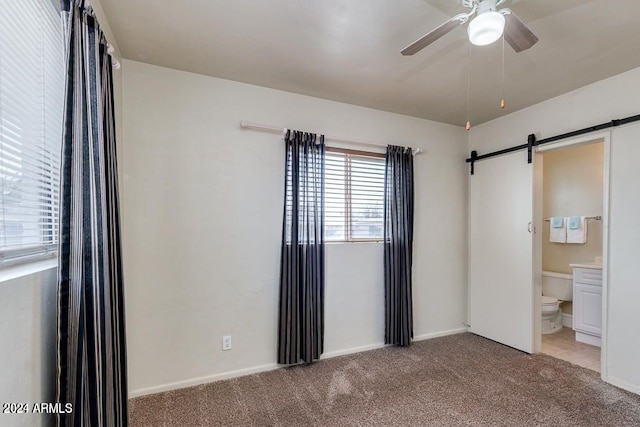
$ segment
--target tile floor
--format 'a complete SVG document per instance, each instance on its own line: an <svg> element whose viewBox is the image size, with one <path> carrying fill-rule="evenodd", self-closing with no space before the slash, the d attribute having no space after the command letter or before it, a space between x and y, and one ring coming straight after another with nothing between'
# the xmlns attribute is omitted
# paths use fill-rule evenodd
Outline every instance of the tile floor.
<svg viewBox="0 0 640 427"><path fill-rule="evenodd" d="M575 341L575 332L570 328L564 327L561 331L553 334L542 335L542 352L556 358L568 361L569 362L595 371L600 372L600 347L597 347Z"/></svg>

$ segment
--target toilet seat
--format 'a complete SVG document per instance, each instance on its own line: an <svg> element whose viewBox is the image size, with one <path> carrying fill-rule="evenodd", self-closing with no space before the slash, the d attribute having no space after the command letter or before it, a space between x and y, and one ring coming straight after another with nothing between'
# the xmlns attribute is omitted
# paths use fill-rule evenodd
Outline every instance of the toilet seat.
<svg viewBox="0 0 640 427"><path fill-rule="evenodd" d="M542 296L541 303L541 308L543 317L554 316L557 314L559 310L560 302L557 298Z"/></svg>

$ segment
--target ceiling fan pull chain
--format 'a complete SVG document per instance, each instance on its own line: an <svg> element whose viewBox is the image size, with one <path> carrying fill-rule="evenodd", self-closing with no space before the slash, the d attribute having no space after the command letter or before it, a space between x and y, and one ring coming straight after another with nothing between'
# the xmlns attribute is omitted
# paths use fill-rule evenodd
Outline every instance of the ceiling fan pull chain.
<svg viewBox="0 0 640 427"><path fill-rule="evenodd" d="M470 115L470 96L471 74L471 67L470 46L471 44L468 40L468 77L467 81L468 85L467 102L467 118L466 129L468 132L471 128Z"/></svg>
<svg viewBox="0 0 640 427"><path fill-rule="evenodd" d="M504 33L503 31L502 40L502 66L501 87L501 109L505 110L506 104L504 94L504 90L505 68L505 47L504 49L505 41Z"/></svg>

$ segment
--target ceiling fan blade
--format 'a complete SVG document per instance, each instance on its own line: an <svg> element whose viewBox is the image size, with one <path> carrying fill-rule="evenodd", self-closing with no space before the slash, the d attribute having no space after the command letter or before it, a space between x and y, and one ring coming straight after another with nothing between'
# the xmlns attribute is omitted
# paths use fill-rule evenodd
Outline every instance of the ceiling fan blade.
<svg viewBox="0 0 640 427"><path fill-rule="evenodd" d="M528 49L537 43L539 39L533 33L510 9L501 9L499 12L505 15L506 23L504 33L505 39L516 52L520 52Z"/></svg>
<svg viewBox="0 0 640 427"><path fill-rule="evenodd" d="M463 23L466 22L467 14L460 14L450 19L405 48L401 51L402 55L407 56L413 55L445 35ZM464 16L464 19L460 18Z"/></svg>

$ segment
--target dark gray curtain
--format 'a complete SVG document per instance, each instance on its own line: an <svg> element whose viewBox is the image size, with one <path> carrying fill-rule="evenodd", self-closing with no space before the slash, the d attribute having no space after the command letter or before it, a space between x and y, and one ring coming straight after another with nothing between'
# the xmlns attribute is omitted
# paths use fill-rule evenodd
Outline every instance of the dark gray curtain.
<svg viewBox="0 0 640 427"><path fill-rule="evenodd" d="M91 9L85 9L84 1L61 1L66 31L66 91L61 166L60 217L60 235L58 279L57 402L74 405L72 413L58 415L57 422L59 426L95 427L128 425L125 331L115 134L111 59L107 52L106 42Z"/></svg>
<svg viewBox="0 0 640 427"><path fill-rule="evenodd" d="M286 155L285 195L281 259L277 363L284 364L310 363L319 358L323 351L324 322L324 209L325 155L324 136L288 130L284 138Z"/></svg>
<svg viewBox="0 0 640 427"><path fill-rule="evenodd" d="M413 335L412 300L412 253L413 231L414 195L413 170L413 157L411 148L388 146L386 156L384 207L384 262L385 284L385 343L404 346L410 345Z"/></svg>

